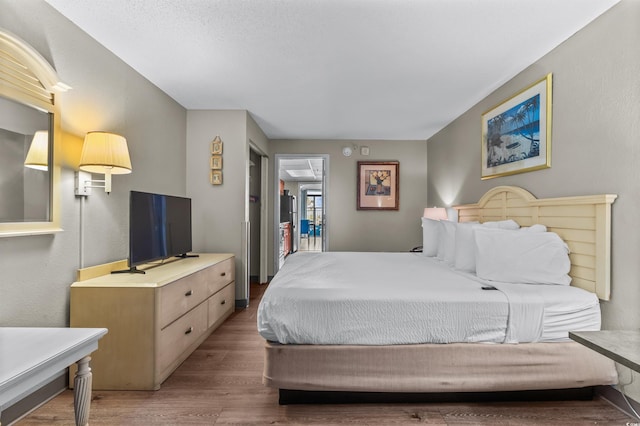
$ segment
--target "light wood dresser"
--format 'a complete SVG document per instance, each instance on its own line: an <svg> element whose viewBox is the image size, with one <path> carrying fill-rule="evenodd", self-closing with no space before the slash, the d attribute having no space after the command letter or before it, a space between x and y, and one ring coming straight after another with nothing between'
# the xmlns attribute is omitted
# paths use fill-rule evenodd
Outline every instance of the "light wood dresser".
<svg viewBox="0 0 640 426"><path fill-rule="evenodd" d="M94 268L104 274L73 283L70 290L70 327L99 327L109 329L108 334L102 339L98 350L92 354L93 389L108 390L158 390L161 384L235 309L235 275L234 256L230 254L201 254L197 257L168 261L160 265L137 267L146 273L109 274L119 263L98 266Z"/></svg>

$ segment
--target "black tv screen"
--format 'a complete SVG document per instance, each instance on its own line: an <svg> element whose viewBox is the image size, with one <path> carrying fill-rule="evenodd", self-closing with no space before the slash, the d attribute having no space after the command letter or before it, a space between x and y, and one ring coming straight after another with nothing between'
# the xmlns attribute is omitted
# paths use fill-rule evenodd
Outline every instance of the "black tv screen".
<svg viewBox="0 0 640 426"><path fill-rule="evenodd" d="M177 256L184 255L192 250L192 234L191 211L191 199L172 196L166 196L166 232L167 250L168 256Z"/></svg>
<svg viewBox="0 0 640 426"><path fill-rule="evenodd" d="M191 199L182 197L173 196L135 191L131 191L130 198L129 267L130 267L173 256L183 256L192 250L191 207Z"/></svg>

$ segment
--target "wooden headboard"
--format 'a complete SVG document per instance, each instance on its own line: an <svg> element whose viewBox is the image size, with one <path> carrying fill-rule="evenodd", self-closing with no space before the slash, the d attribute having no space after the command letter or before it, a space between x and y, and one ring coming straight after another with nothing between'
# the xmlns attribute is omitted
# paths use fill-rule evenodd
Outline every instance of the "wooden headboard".
<svg viewBox="0 0 640 426"><path fill-rule="evenodd" d="M537 199L530 193L522 188L511 186L498 186L486 192L476 204L462 205L453 207L458 211L458 222L477 221L481 222L513 219L521 226L529 226L535 224L543 224L552 232L556 233L568 244L570 251L572 285L597 294L601 300L610 300L611 205L618 196L610 194L541 199Z"/></svg>

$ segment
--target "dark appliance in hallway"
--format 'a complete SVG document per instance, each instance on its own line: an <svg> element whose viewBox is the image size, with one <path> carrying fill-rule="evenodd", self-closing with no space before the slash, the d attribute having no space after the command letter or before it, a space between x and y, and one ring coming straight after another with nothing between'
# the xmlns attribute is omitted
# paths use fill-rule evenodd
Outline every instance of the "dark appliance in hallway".
<svg viewBox="0 0 640 426"><path fill-rule="evenodd" d="M295 196L290 195L286 189L285 191L285 195L282 195L280 201L280 223L285 223L289 222L291 231L289 236L290 240L291 253L298 251L298 222L297 201Z"/></svg>

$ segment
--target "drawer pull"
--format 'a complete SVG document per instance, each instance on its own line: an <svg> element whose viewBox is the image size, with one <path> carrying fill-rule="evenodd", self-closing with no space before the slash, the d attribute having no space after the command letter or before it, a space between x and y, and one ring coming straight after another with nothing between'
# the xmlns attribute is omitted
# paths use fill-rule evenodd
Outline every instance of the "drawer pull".
<svg viewBox="0 0 640 426"><path fill-rule="evenodd" d="M223 277L226 276L226 272L223 272L219 275Z"/></svg>
<svg viewBox="0 0 640 426"><path fill-rule="evenodd" d="M190 290L185 293L185 297L188 297L193 295L193 291L191 290Z"/></svg>
<svg viewBox="0 0 640 426"><path fill-rule="evenodd" d="M193 332L193 327L189 327L184 333L186 335L191 334L189 333Z"/></svg>
<svg viewBox="0 0 640 426"><path fill-rule="evenodd" d="M222 300L221 302L221 306L222 305L226 304L226 300Z"/></svg>

